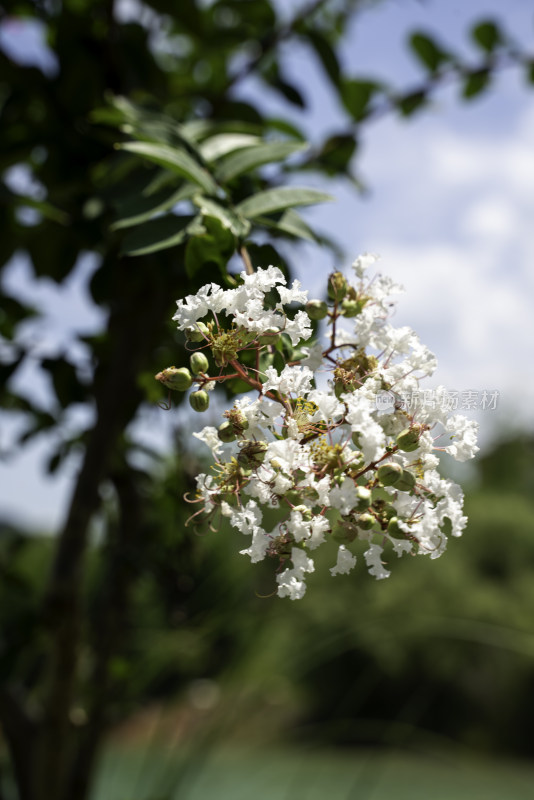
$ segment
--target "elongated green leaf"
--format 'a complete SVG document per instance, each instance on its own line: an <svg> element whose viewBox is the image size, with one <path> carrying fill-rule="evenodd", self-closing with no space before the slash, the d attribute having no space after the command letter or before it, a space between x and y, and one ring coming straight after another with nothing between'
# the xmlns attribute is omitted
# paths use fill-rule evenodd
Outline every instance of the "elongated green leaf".
<svg viewBox="0 0 534 800"><path fill-rule="evenodd" d="M314 189L291 187L282 187L271 189L260 192L246 199L236 206L237 212L248 218L252 218L293 207L311 205L326 202L330 202L334 200L332 196Z"/></svg>
<svg viewBox="0 0 534 800"><path fill-rule="evenodd" d="M144 255L181 244L188 235L188 226L197 218L187 215L182 216L169 215L157 218L137 227L125 236L121 248L121 255L136 256Z"/></svg>
<svg viewBox="0 0 534 800"><path fill-rule="evenodd" d="M222 133L211 137L202 142L199 148L202 155L205 160L210 162L222 157L242 148L254 146L261 142L261 138L255 135L234 133Z"/></svg>
<svg viewBox="0 0 534 800"><path fill-rule="evenodd" d="M300 238L310 241L316 242L317 238L312 230L297 212L292 209L287 209L278 220L266 217L258 217L256 221L260 224L291 235Z"/></svg>
<svg viewBox="0 0 534 800"><path fill-rule="evenodd" d="M445 63L450 59L449 54L445 52L435 40L423 32L416 32L411 35L409 43L414 53L429 71L434 73Z"/></svg>
<svg viewBox="0 0 534 800"><path fill-rule="evenodd" d="M208 172L190 156L187 152L164 145L159 145L142 142L131 142L118 145L119 148L135 154L168 168L190 181L198 185L210 194L217 192L217 185Z"/></svg>
<svg viewBox="0 0 534 800"><path fill-rule="evenodd" d="M180 202L192 197L197 190L196 187L187 184L178 189L174 188L169 188L154 195L147 197L140 196L135 198L129 203L124 206L120 218L110 226L110 230L117 230L141 224L146 222L157 214L167 211Z"/></svg>
<svg viewBox="0 0 534 800"><path fill-rule="evenodd" d="M221 182L231 180L239 175L254 169L265 164L283 160L294 153L306 149L307 145L302 143L286 142L267 142L254 147L250 147L240 151L229 157L219 166L216 172L217 179Z"/></svg>
<svg viewBox="0 0 534 800"><path fill-rule="evenodd" d="M214 217L220 221L224 227L231 231L236 236L242 239L247 235L250 230L250 223L231 210L212 200L201 195L195 195L194 202L204 216L209 216Z"/></svg>

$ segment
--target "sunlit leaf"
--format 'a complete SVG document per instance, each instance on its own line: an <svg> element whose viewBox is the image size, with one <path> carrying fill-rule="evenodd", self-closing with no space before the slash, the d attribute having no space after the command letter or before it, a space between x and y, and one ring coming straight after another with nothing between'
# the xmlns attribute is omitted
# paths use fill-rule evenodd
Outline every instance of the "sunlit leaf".
<svg viewBox="0 0 534 800"><path fill-rule="evenodd" d="M242 150L227 158L221 163L215 173L217 178L221 182L225 182L265 164L283 160L289 156L306 148L306 143L278 142L265 143Z"/></svg>
<svg viewBox="0 0 534 800"><path fill-rule="evenodd" d="M140 156L169 169L203 188L208 193L213 194L217 192L217 185L209 173L188 154L185 150L181 150L164 145L141 142L128 142L117 146L121 149Z"/></svg>
<svg viewBox="0 0 534 800"><path fill-rule="evenodd" d="M237 237L242 238L246 236L250 230L250 223L246 220L231 210L212 200L201 195L196 194L194 202L203 215L210 216L218 219L224 227L230 230Z"/></svg>
<svg viewBox="0 0 534 800"><path fill-rule="evenodd" d="M199 148L201 154L206 161L213 161L237 150L255 145L261 143L261 137L249 134L229 133L221 133L203 141Z"/></svg>
<svg viewBox="0 0 534 800"><path fill-rule="evenodd" d="M248 218L252 218L277 211L299 206L313 205L334 200L332 196L314 189L291 187L280 187L259 192L243 201L236 206L236 211Z"/></svg>

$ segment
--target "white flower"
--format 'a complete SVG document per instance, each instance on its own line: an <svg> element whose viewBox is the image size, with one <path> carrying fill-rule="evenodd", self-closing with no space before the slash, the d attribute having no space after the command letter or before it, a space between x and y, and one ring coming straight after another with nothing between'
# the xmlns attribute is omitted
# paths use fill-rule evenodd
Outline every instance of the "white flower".
<svg viewBox="0 0 534 800"><path fill-rule="evenodd" d="M352 264L352 268L354 269L358 278L363 279L365 275L366 270L373 264L378 260L379 256L374 254L366 254L359 255Z"/></svg>
<svg viewBox="0 0 534 800"><path fill-rule="evenodd" d="M451 433L454 440L453 444L445 448L447 452L453 456L458 461L463 462L473 457L480 450L476 443L477 439L478 423L461 415L456 415L448 419L445 426L447 432Z"/></svg>
<svg viewBox="0 0 534 800"><path fill-rule="evenodd" d="M244 507L234 512L230 519L230 524L244 534L251 534L254 530L262 522L262 512L258 505L254 500L250 500Z"/></svg>
<svg viewBox="0 0 534 800"><path fill-rule="evenodd" d="M322 420L326 421L339 418L343 415L344 409L343 405L334 394L316 390L312 390L308 395L307 399L315 404L318 408L317 412L312 417L312 421L317 421Z"/></svg>
<svg viewBox="0 0 534 800"><path fill-rule="evenodd" d="M372 417L376 409L368 398L360 390L352 393L343 394L342 398L346 403L349 409L346 418L351 425L352 431L358 434L361 448L366 462L374 462L383 454L386 443L386 439L382 426Z"/></svg>
<svg viewBox="0 0 534 800"><path fill-rule="evenodd" d="M307 367L286 365L279 375L274 367L268 367L265 371L268 380L263 384L263 391L277 390L283 394L295 394L301 397L311 390L313 375L312 371Z"/></svg>
<svg viewBox="0 0 534 800"><path fill-rule="evenodd" d="M300 348L305 357L300 361L301 365L309 367L314 373L323 365L323 347L321 343L316 341L309 346L302 347Z"/></svg>
<svg viewBox="0 0 534 800"><path fill-rule="evenodd" d="M350 478L346 478L340 486L334 486L329 493L329 498L331 506L336 509L339 510L342 516L348 515L355 506L357 502L357 495L356 486Z"/></svg>
<svg viewBox="0 0 534 800"><path fill-rule="evenodd" d="M340 545L338 549L337 562L335 566L330 569L332 576L349 573L356 564L356 558L344 545Z"/></svg>
<svg viewBox="0 0 534 800"><path fill-rule="evenodd" d="M369 549L364 554L369 573L378 580L384 579L390 576L390 572L385 569L381 561L381 556L383 551L382 547L376 544L370 544Z"/></svg>
<svg viewBox="0 0 534 800"><path fill-rule="evenodd" d="M277 575L276 580L279 585L277 593L280 598L288 597L292 600L302 599L306 591L306 585L304 581L296 578L292 570L286 569L281 574Z"/></svg>
<svg viewBox="0 0 534 800"><path fill-rule="evenodd" d="M264 530L258 526L254 526L252 533L252 542L249 548L240 551L240 554L247 555L250 557L252 563L256 563L264 559L269 546L271 537Z"/></svg>
<svg viewBox="0 0 534 800"><path fill-rule="evenodd" d="M310 523L311 535L306 544L309 549L314 549L326 541L325 533L330 527L330 523L326 517L319 515L314 515Z"/></svg>
<svg viewBox="0 0 534 800"><path fill-rule="evenodd" d="M222 443L218 436L218 432L216 428L211 426L206 426L201 432L193 432L193 436L208 446L212 451L214 457L218 456L223 451Z"/></svg>
<svg viewBox="0 0 534 800"><path fill-rule="evenodd" d="M258 268L253 274L249 274L244 271L241 272L241 276L247 289L255 289L265 293L269 291L279 283L285 285L286 280L281 270L278 267L270 266L266 268Z"/></svg>
<svg viewBox="0 0 534 800"><path fill-rule="evenodd" d="M304 573L314 571L314 565L313 560L307 557L304 551L299 548L292 548L291 555L291 560L293 564L293 568L284 570L276 579L279 585L278 592L278 596L282 597L289 596L291 600L300 599L304 596L306 589L306 585L304 581Z"/></svg>
<svg viewBox="0 0 534 800"><path fill-rule="evenodd" d="M308 292L301 290L301 284L299 280L294 280L291 288L286 288L282 286L277 286L277 290L280 296L281 305L286 305L294 302L303 304L307 302L308 298Z"/></svg>
<svg viewBox="0 0 534 800"><path fill-rule="evenodd" d="M291 340L292 345L295 346L301 339L308 340L312 334L311 322L309 317L305 311L298 311L293 320L286 319L284 333L288 334Z"/></svg>

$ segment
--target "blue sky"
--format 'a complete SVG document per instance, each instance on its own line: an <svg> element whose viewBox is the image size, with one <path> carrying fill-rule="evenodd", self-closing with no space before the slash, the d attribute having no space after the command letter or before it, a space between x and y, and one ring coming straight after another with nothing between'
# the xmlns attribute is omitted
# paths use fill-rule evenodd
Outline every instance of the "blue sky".
<svg viewBox="0 0 534 800"><path fill-rule="evenodd" d="M407 122L390 115L364 128L357 170L369 190L360 196L340 182L330 188L338 202L307 212L310 222L340 239L351 259L363 251L380 253L380 268L404 285L407 293L400 298L395 323L411 325L438 356L438 371L432 383L460 390L499 390L499 409L478 413L483 441L489 442L505 428L534 425L533 342L534 239L531 232L534 207L534 92L516 68L501 73L490 90L472 103L459 103L457 86L437 92L431 107ZM477 54L466 35L471 23L487 16L498 20L519 41L528 47L534 31L534 9L526 0L432 0L388 0L360 14L342 47L342 61L351 72L384 79L402 89L419 82L423 73L406 46L407 34L417 28L434 34L469 61ZM93 332L102 322L101 314L91 306L85 286L93 265L90 258L82 262L65 287L41 279L37 287L30 285L31 268L19 260L6 275L6 288L46 309L46 320L26 332L36 346L51 354L76 331ZM54 527L62 520L75 462L53 481L43 478L42 465L49 444L44 439L0 467L0 513L43 527ZM347 121L334 101L328 85L306 49L286 46L285 57L294 79L311 101L310 112L291 112L314 140L325 132L338 132ZM0 46L14 56L30 58L46 70L55 69L36 32L11 24L0 30ZM304 249L294 270L314 295L319 293L332 265L329 254L310 247ZM181 417L150 408L136 425L139 436L155 435L163 442L170 426L180 423ZM263 90L264 103L271 111L288 113L289 108ZM12 436L3 423L0 447L6 449ZM131 0L120 1L121 14L136 13ZM31 386L47 402L46 383ZM256 93L253 81L241 91ZM23 383L31 378L28 371L18 379ZM14 181L24 177L13 173Z"/></svg>

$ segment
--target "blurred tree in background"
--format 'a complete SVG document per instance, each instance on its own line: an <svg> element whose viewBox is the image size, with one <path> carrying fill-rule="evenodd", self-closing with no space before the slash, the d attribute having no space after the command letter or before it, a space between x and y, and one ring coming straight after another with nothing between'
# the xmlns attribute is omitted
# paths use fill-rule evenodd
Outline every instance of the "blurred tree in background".
<svg viewBox="0 0 534 800"><path fill-rule="evenodd" d="M513 719L521 751L529 750L520 734L528 714L522 691L533 681L531 658L523 662L520 682L506 658L498 669L504 699L514 676L516 701L501 708L494 703L494 667L473 644L475 666L466 670L460 640L511 637L505 647L530 656L527 567L533 557L525 532L532 523L532 505L518 497L518 480L532 482L520 460L522 443L510 443L506 456L516 464L509 490L515 510L513 525L501 495L479 538L472 525L468 546L450 556L438 579L408 574L375 597L373 585L346 585L326 602L311 599L298 613L253 597L259 583L231 559L222 534L202 543L186 530L182 494L192 488L196 458L178 443L172 464L143 448L130 431L144 404L162 400L153 373L183 358L183 344L169 324L175 299L211 280L226 280L245 243L257 267L273 262L288 272L289 245L301 238L332 244L311 231L293 207L321 200L320 193L296 193L294 176L314 170L325 178L352 177L360 127L376 115L390 111L408 116L421 109L442 79L457 78L467 100L483 91L503 59L513 59L532 74L532 61L512 47L497 26L484 20L472 32L479 60L468 67L426 35L415 32L410 44L424 71L421 83L403 93L343 71L335 50L361 3L313 0L282 18L271 0L151 1L136 5L139 17L125 21L111 0L65 0L61 2L18 2L0 8L0 22L7 26L19 20L42 25L55 65L45 72L0 54L1 263L8 270L15 256L29 258L34 278L66 283L89 252L98 258L89 291L106 319L101 332L54 356L39 356L23 330L36 311L3 291L0 303L2 404L22 430L16 447L52 432L58 447L50 454L49 471L59 470L70 453L79 456L80 466L63 528L55 538L29 537L5 526L0 535L0 722L7 746L20 800L86 798L104 732L148 700L173 694L195 676L218 676L232 663L265 677L268 665L282 674L277 659L283 651L288 686L299 687L294 722L335 742L382 741L383 725L392 717L482 745L516 747L512 738L495 735L505 715ZM268 117L261 104L240 101L239 86L253 78L299 109L306 106L306 94L286 76L282 47L297 39L315 54L346 114L346 128L305 150L305 134L285 119ZM452 627L448 641L442 624L405 611L425 591L439 621L444 602L464 616L467 590L479 628ZM53 398L44 405L15 380L26 365L49 376ZM505 455L483 462L483 476L489 488ZM495 628L503 623L503 607L519 641ZM459 690L465 717L458 718L449 697ZM83 406L87 425L72 428L72 414ZM490 502L480 493L471 502L489 516ZM375 719L377 727L354 728L354 717ZM25 179L16 187L8 176L14 166ZM429 645L427 634L440 628L443 637ZM258 167L273 161L281 166L264 174ZM513 573L514 592L504 590Z"/></svg>

